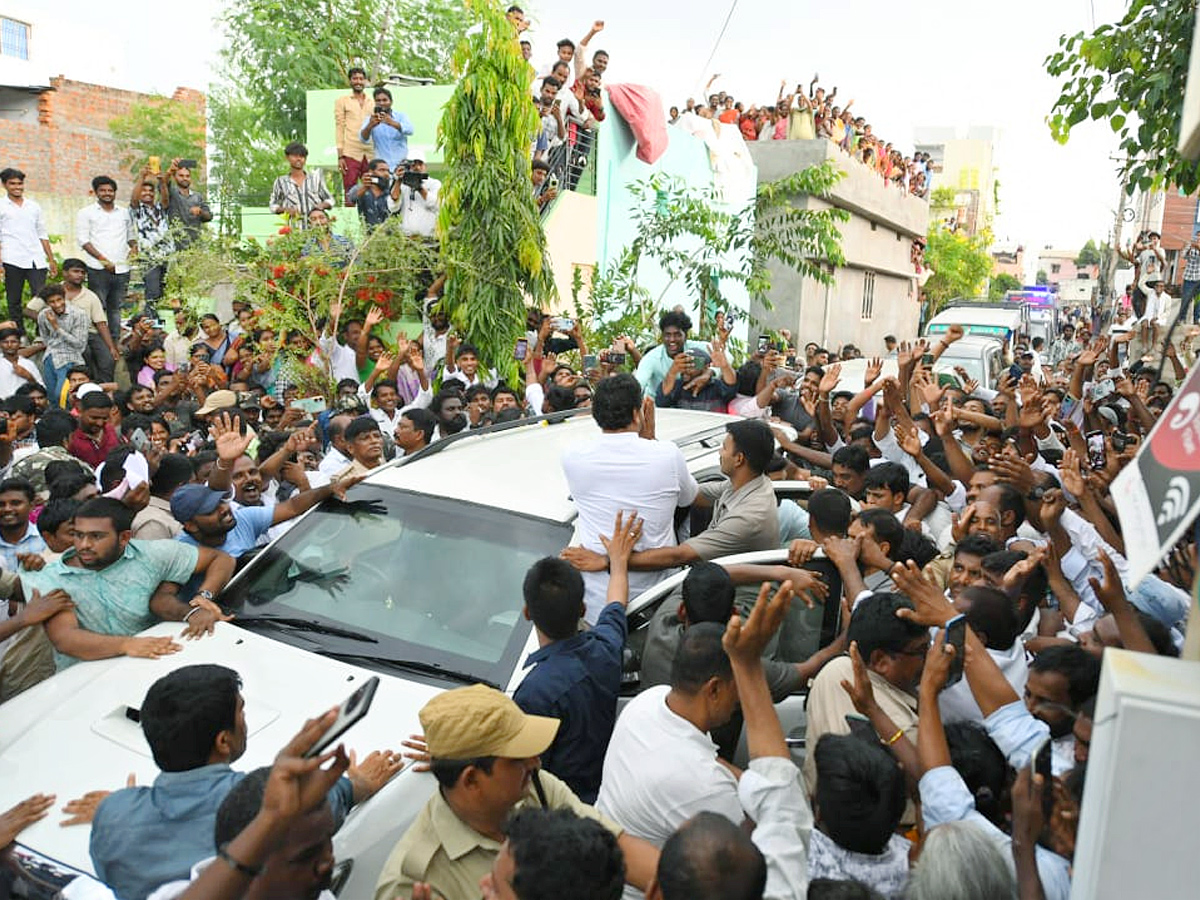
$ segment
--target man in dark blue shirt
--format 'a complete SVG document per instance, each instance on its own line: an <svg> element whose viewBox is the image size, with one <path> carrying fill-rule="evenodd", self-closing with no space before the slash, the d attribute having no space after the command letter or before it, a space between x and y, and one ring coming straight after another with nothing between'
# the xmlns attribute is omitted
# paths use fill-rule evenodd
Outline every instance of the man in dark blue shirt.
<svg viewBox="0 0 1200 900"><path fill-rule="evenodd" d="M355 185L347 192L346 199L357 206L358 212L367 228L373 228L383 223L398 206L390 207L389 202L392 184L391 175L387 161L382 159L374 159L369 163L368 170L359 183Z"/></svg>
<svg viewBox="0 0 1200 900"><path fill-rule="evenodd" d="M513 699L528 714L553 717L562 721L552 744L541 756L542 766L568 784L584 803L594 803L599 790L605 753L614 727L622 672L623 650L627 634L628 560L641 535L642 521L635 512L617 513L612 538L601 537L611 562L606 605L591 630L578 631L584 612L584 585L580 573L562 559L549 557L536 562L526 575L523 587L526 614L537 630L540 648L526 659L526 666L534 666L517 688Z"/></svg>

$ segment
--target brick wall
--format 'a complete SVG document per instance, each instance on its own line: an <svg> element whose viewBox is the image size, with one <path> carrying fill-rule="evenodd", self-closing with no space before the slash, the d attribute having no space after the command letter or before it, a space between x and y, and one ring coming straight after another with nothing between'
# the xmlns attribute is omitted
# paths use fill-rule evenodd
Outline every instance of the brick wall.
<svg viewBox="0 0 1200 900"><path fill-rule="evenodd" d="M1164 194L1164 206L1161 244L1168 257L1168 276L1171 284L1181 286L1184 266L1181 256L1181 251L1190 241L1197 218L1197 196L1180 196L1177 189L1171 188Z"/></svg>
<svg viewBox="0 0 1200 900"><path fill-rule="evenodd" d="M98 174L108 174L119 182L118 204L126 204L133 174L124 170L120 162L121 152L107 129L110 121L129 112L133 106L151 99L149 95L71 80L61 76L51 79L52 89L39 95L37 123L0 120L0 164L17 166L27 174L27 192L44 207L49 233L65 237L56 249L73 256L77 249L72 238L75 212L91 201L90 180ZM204 113L206 101L204 93L179 87L171 100L192 105Z"/></svg>

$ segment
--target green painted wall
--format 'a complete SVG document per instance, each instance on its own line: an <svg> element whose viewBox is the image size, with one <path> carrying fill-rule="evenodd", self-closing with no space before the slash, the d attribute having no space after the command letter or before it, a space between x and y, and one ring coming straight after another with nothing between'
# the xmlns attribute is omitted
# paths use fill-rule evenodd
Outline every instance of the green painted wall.
<svg viewBox="0 0 1200 900"><path fill-rule="evenodd" d="M442 110L454 90L454 85L439 85L403 87L389 85L388 89L392 92L394 108L405 113L414 124L414 133L409 139L409 156L433 164L442 162L442 155L437 146L437 130L442 114ZM346 89L307 91L307 128L306 143L310 151L309 162L310 166L325 166L336 170L337 165L333 108L336 99L346 93Z"/></svg>

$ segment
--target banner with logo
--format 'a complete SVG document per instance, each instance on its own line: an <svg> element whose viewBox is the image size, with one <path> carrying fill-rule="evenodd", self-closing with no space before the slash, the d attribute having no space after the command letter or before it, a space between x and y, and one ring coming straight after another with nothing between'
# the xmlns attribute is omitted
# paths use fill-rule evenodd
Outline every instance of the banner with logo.
<svg viewBox="0 0 1200 900"><path fill-rule="evenodd" d="M1116 504L1125 545L1131 583L1136 584L1154 569L1172 546L1181 538L1200 510L1200 366L1195 366L1143 444L1134 460L1121 471L1111 486L1111 493Z"/></svg>

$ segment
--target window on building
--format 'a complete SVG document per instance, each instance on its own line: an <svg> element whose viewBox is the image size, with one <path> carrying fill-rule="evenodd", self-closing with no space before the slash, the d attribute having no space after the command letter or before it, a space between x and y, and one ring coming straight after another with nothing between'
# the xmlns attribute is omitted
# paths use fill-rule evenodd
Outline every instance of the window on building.
<svg viewBox="0 0 1200 900"><path fill-rule="evenodd" d="M25 60L29 60L29 38L30 28L28 24L11 19L0 17L0 55Z"/></svg>
<svg viewBox="0 0 1200 900"><path fill-rule="evenodd" d="M1061 264L1056 263L1051 265L1051 274L1059 274L1061 271Z"/></svg>
<svg viewBox="0 0 1200 900"><path fill-rule="evenodd" d="M864 273L861 315L862 320L870 320L873 316L874 292L876 275L872 272Z"/></svg>

